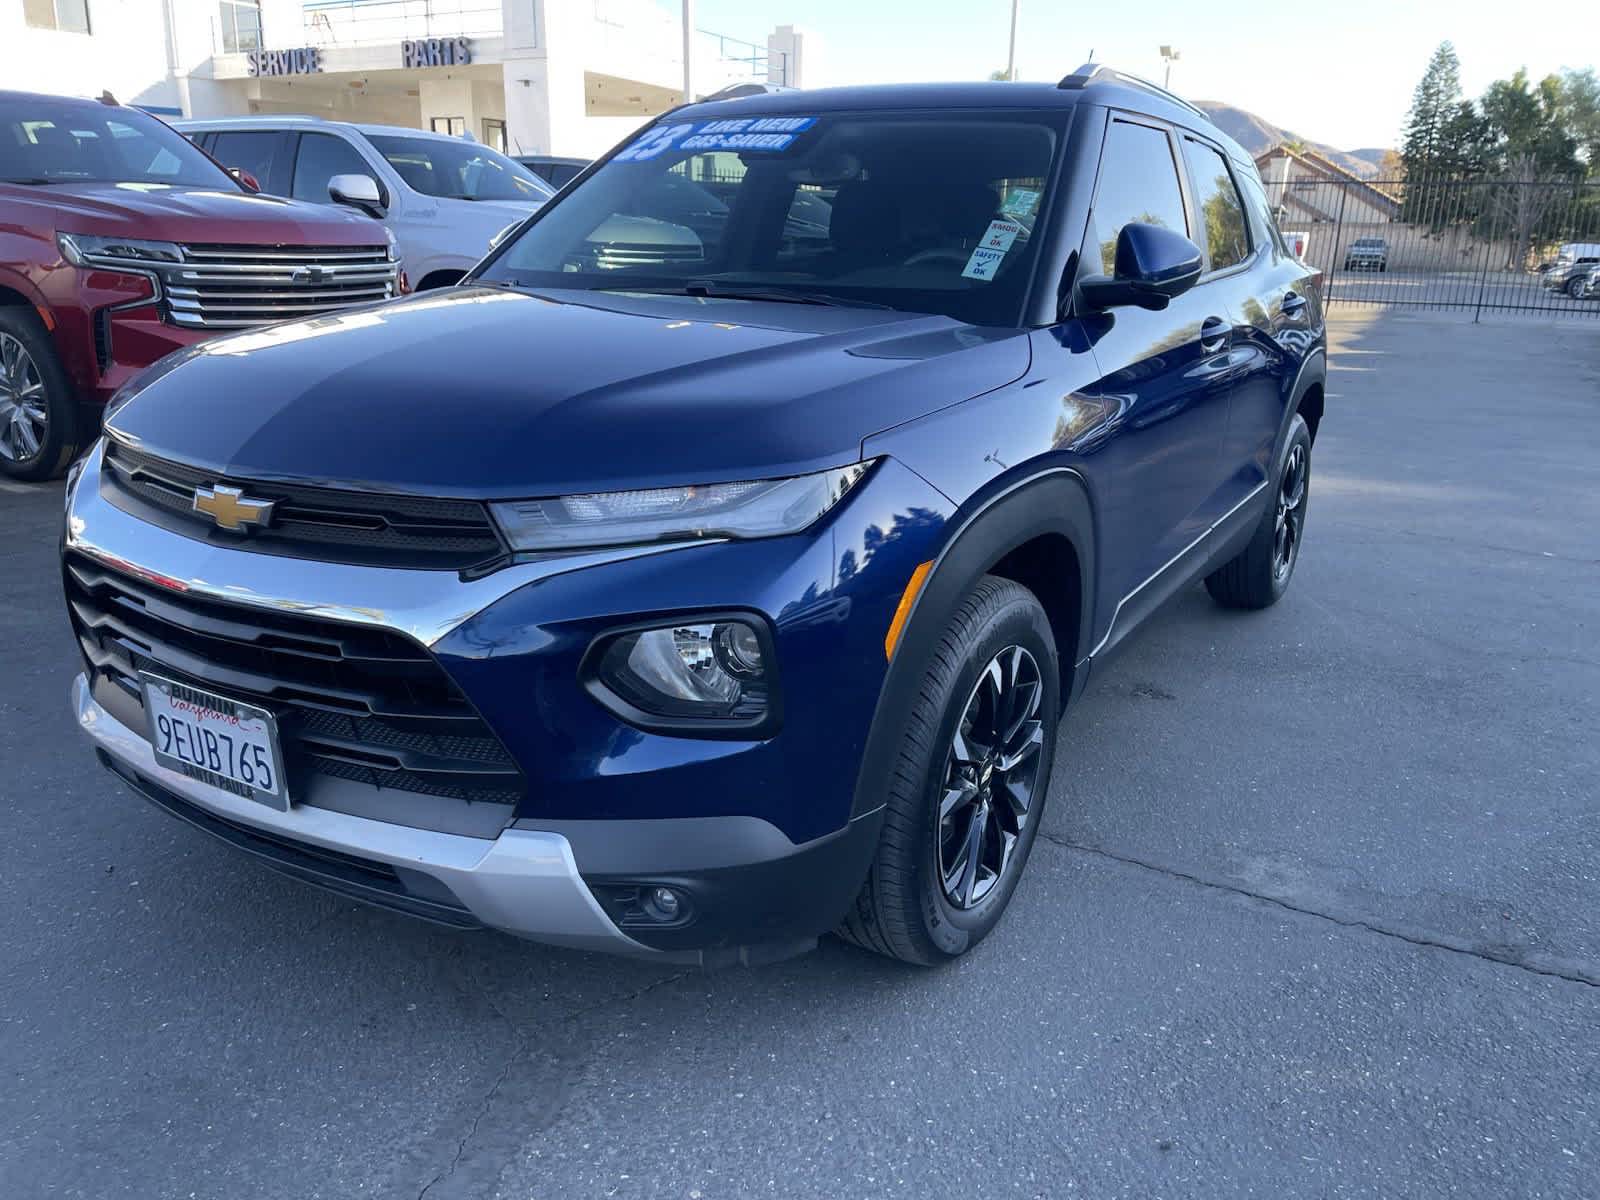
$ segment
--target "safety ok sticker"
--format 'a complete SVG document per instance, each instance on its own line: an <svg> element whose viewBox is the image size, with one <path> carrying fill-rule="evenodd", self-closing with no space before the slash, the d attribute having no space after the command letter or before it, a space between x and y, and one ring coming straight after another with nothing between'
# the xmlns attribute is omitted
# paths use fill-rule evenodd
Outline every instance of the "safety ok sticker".
<svg viewBox="0 0 1600 1200"><path fill-rule="evenodd" d="M973 251L962 273L962 277L986 281L992 279L1005 255L1022 231L1021 225L1013 221L993 220Z"/></svg>

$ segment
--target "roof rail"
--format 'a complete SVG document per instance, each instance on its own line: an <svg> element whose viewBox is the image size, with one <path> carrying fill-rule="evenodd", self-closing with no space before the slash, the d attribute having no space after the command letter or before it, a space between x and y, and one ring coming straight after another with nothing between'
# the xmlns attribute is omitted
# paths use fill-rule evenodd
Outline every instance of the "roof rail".
<svg viewBox="0 0 1600 1200"><path fill-rule="evenodd" d="M1083 65L1060 81L1057 88L1068 90L1081 90L1093 83L1106 82L1115 82L1138 88L1159 96L1205 119L1210 119L1203 110L1167 89L1139 76L1112 68L1105 64L1091 62Z"/></svg>
<svg viewBox="0 0 1600 1200"><path fill-rule="evenodd" d="M798 89L781 85L751 81L727 86L702 98L701 102L732 99L760 95L775 94Z"/></svg>

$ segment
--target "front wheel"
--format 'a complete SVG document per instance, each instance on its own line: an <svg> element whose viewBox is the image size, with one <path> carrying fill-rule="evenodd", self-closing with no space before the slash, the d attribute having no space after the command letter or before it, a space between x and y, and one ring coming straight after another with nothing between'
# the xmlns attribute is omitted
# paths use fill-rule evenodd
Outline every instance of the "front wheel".
<svg viewBox="0 0 1600 1200"><path fill-rule="evenodd" d="M1311 440L1308 426L1301 415L1296 412L1275 475L1273 500L1267 507L1252 539L1239 554L1206 577L1206 587L1215 601L1227 608L1260 609L1276 603L1286 590L1298 560L1309 497Z"/></svg>
<svg viewBox="0 0 1600 1200"><path fill-rule="evenodd" d="M1014 891L1037 835L1050 776L1060 707L1056 649L1047 615L1031 591L1014 582L986 575L961 604L934 648L920 692L903 721L904 732L897 761L884 782L885 817L877 854L855 904L838 933L862 947L912 963L930 966L962 955L996 926Z"/></svg>
<svg viewBox="0 0 1600 1200"><path fill-rule="evenodd" d="M80 423L73 391L51 345L48 332L30 309L12 306L0 307L0 473L21 480L36 481L55 477L73 460L81 444Z"/></svg>
<svg viewBox="0 0 1600 1200"><path fill-rule="evenodd" d="M1584 277L1578 276L1571 279L1567 282L1565 289L1570 298L1575 300L1583 298L1586 288L1586 281Z"/></svg>

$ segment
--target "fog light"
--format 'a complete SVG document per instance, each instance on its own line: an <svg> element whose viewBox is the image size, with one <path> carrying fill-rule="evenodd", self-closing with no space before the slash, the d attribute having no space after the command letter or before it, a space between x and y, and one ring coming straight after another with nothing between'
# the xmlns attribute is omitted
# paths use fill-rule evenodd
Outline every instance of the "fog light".
<svg viewBox="0 0 1600 1200"><path fill-rule="evenodd" d="M682 913L683 905L677 893L670 888L662 887L652 887L645 893L643 907L645 914L658 921L668 923L677 920Z"/></svg>

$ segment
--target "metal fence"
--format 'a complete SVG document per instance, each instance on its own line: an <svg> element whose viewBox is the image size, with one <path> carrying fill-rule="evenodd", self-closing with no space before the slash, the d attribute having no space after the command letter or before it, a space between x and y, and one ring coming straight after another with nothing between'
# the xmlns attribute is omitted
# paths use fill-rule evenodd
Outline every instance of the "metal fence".
<svg viewBox="0 0 1600 1200"><path fill-rule="evenodd" d="M1533 182L1486 178L1354 181L1338 179L1267 179L1267 189L1282 229L1307 262L1325 272L1324 295L1329 304L1370 304L1484 312L1513 311L1600 318L1600 284L1589 286L1589 270L1600 256L1600 182ZM1574 263L1560 261L1565 246Z"/></svg>

